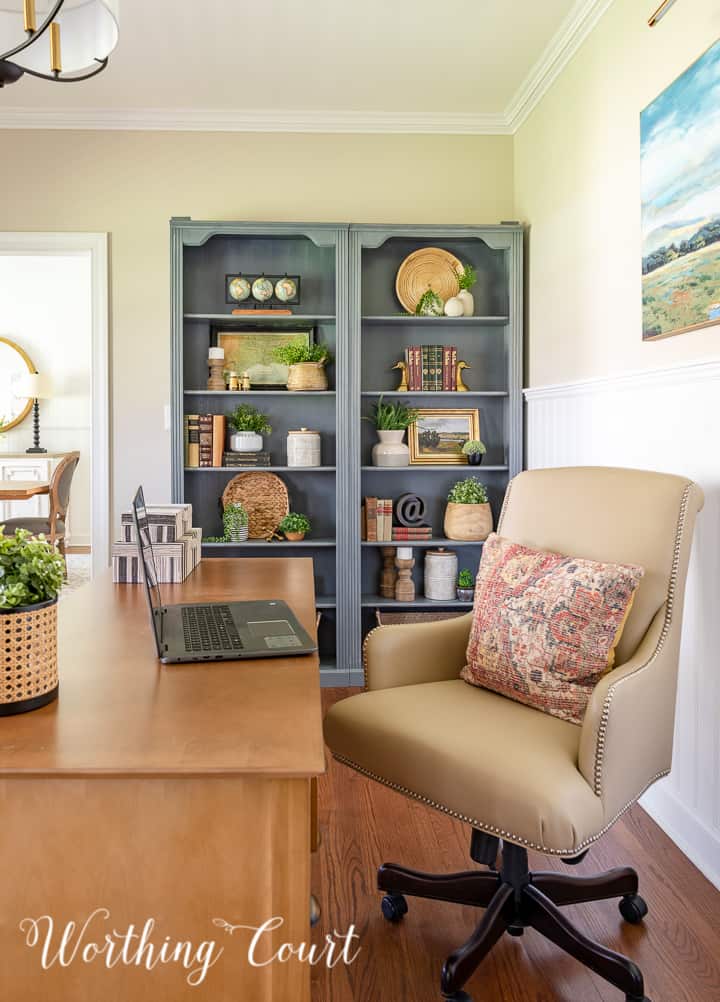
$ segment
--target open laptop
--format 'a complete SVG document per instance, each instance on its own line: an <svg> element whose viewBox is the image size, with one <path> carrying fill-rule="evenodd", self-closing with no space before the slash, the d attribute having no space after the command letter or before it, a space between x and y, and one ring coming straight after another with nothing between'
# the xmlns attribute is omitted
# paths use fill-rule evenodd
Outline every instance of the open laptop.
<svg viewBox="0 0 720 1002"><path fill-rule="evenodd" d="M133 511L139 557L142 562L153 631L160 661L170 663L249 659L307 654L317 650L316 645L300 624L286 603L280 600L262 601L193 603L170 605L163 604L159 586L143 491L140 486L133 501Z"/></svg>

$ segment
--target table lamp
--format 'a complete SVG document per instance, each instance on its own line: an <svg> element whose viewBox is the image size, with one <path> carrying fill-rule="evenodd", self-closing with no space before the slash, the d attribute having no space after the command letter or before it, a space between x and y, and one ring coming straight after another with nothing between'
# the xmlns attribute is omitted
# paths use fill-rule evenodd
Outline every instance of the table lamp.
<svg viewBox="0 0 720 1002"><path fill-rule="evenodd" d="M39 454L46 453L47 449L40 447L39 404L39 399L47 399L51 397L51 384L48 376L37 372L28 373L19 379L14 390L16 397L33 400L33 446L27 449L26 453Z"/></svg>

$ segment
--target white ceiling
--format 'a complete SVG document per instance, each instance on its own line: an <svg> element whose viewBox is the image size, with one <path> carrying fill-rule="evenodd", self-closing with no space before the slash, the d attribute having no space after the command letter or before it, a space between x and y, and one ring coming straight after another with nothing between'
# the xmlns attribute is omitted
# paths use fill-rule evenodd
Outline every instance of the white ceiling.
<svg viewBox="0 0 720 1002"><path fill-rule="evenodd" d="M584 37L611 0L334 0L268 0L259 4L226 0L122 0L120 7L120 41L106 72L87 82L60 86L28 78L0 91L0 125L106 127L243 128L258 127L312 129L314 124L329 131L417 131L510 132L542 82L554 78L559 60Z"/></svg>

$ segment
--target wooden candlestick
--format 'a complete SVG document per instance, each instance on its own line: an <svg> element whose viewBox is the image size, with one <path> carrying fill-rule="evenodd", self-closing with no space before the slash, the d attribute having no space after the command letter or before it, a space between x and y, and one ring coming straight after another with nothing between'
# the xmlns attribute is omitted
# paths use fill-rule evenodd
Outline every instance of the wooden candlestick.
<svg viewBox="0 0 720 1002"><path fill-rule="evenodd" d="M383 568L381 573L380 590L380 595L384 598L393 599L395 596L395 589L397 578L397 571L395 566L396 552L396 547L383 547L381 551L383 558Z"/></svg>
<svg viewBox="0 0 720 1002"><path fill-rule="evenodd" d="M415 599L415 587L412 577L412 570L415 564L415 559L402 559L396 558L395 564L398 571L398 578L395 587L395 600L405 602L413 602Z"/></svg>
<svg viewBox="0 0 720 1002"><path fill-rule="evenodd" d="M207 390L225 390L226 386L223 374L225 363L224 359L209 358L208 365L210 374L207 383Z"/></svg>

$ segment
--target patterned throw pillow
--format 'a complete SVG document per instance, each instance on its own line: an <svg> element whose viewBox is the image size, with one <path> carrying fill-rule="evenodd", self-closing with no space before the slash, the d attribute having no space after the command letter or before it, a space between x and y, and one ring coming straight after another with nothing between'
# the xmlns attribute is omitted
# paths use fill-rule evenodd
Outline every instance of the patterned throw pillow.
<svg viewBox="0 0 720 1002"><path fill-rule="evenodd" d="M467 653L467 663L460 676L466 681L496 692L573 723L580 724L595 683L614 665L614 654L644 569L637 566L604 563L539 551L491 534L485 543L476 583L473 621Z"/></svg>

